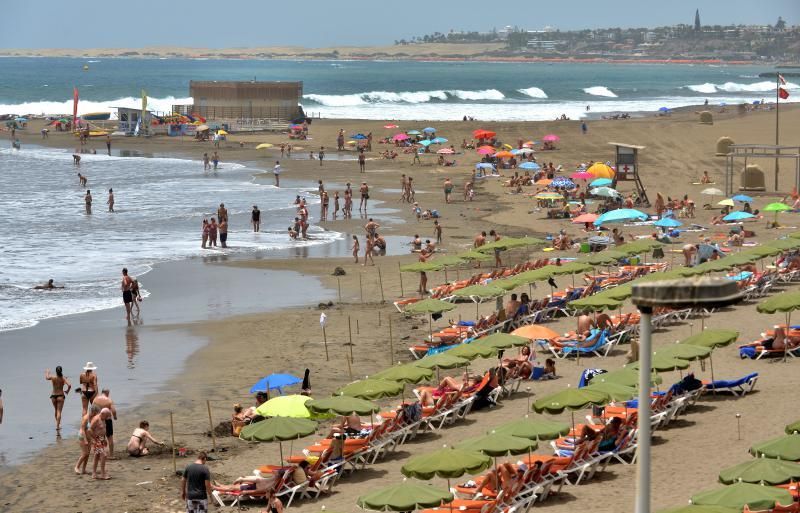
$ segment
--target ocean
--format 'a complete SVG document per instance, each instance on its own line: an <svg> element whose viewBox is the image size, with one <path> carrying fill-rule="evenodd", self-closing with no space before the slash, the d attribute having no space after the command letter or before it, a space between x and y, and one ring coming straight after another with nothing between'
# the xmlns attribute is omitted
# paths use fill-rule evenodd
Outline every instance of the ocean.
<svg viewBox="0 0 800 513"><path fill-rule="evenodd" d="M306 194L317 189L291 185L275 188L271 177L255 177L259 170L224 161L217 173L205 173L201 162L180 159L127 156L83 155L80 167L73 166L71 151L39 148L26 145L22 151L0 149L0 168L3 174L3 188L0 192L0 209L10 222L0 255L0 331L29 327L46 318L117 307L121 304L119 285L122 267L127 267L131 275L140 277L145 296L149 288L147 273L155 263L211 255L233 256L283 248L325 244L342 238L341 234L312 226L309 232L313 240L292 242L286 235L286 228L295 214L294 198L302 194L312 206L319 203L318 196ZM202 250L200 245L202 219L215 216L219 203L225 203L229 213L229 249ZM93 197L93 215L84 214L84 188L78 185L77 172L88 176L88 187ZM262 213L261 233L253 233L250 223L250 211L257 204ZM32 290L33 286L51 279L66 288L52 291ZM114 189L116 213L107 212L106 200L109 187ZM310 208L312 224L318 209ZM290 168L283 179L291 181Z"/></svg>
<svg viewBox="0 0 800 513"><path fill-rule="evenodd" d="M759 73L772 71L771 66L541 63L360 61L149 59L0 58L0 114L64 114L72 112L72 87L78 87L81 98L79 112L107 111L113 106L140 106L140 90L147 90L151 110L169 111L172 105L189 103L189 80L301 80L304 84L303 106L309 114L322 117L388 120L455 120L467 115L483 120L549 120L565 114L575 120L588 115L655 111L659 109L701 104L707 99L712 106L775 99L775 80L759 78ZM797 83L791 82L786 86L790 91L800 89ZM800 93L794 93L789 101L799 100Z"/></svg>

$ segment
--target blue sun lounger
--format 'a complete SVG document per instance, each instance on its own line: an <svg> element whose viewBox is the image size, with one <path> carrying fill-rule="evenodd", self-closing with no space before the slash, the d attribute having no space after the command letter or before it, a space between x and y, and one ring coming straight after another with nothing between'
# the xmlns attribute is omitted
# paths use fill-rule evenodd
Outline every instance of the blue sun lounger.
<svg viewBox="0 0 800 513"><path fill-rule="evenodd" d="M705 390L721 392L729 392L738 397L743 396L750 392L752 392L756 384L758 377L758 373L752 373L736 380L719 380L704 383Z"/></svg>

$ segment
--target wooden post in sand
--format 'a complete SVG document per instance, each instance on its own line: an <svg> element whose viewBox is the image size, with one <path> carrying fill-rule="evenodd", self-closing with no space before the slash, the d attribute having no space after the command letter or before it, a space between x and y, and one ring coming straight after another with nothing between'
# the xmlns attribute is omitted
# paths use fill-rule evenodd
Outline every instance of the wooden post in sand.
<svg viewBox="0 0 800 513"><path fill-rule="evenodd" d="M174 473L177 473L177 467L175 451L175 442L174 427L173 414L174 413L170 412L170 420L171 442L171 447L172 457L173 469Z"/></svg>
<svg viewBox="0 0 800 513"><path fill-rule="evenodd" d="M359 319L357 319L356 322L356 334L359 335L360 333L360 326Z"/></svg>
<svg viewBox="0 0 800 513"><path fill-rule="evenodd" d="M389 316L388 321L389 334L390 356L390 365L394 365L393 358L394 358L393 341L392 323L391 316Z"/></svg>
<svg viewBox="0 0 800 513"><path fill-rule="evenodd" d="M324 323L323 322L322 329L323 335L323 339L326 357L326 361L329 361L329 354L327 340L326 331L326 327Z"/></svg>
<svg viewBox="0 0 800 513"><path fill-rule="evenodd" d="M385 304L385 298L383 286L381 269L382 268L378 267L378 274L379 284L381 295L381 302Z"/></svg>
<svg viewBox="0 0 800 513"><path fill-rule="evenodd" d="M400 297L404 297L403 284L402 275L402 271L400 271L400 264L398 261L399 280L401 292Z"/></svg>
<svg viewBox="0 0 800 513"><path fill-rule="evenodd" d="M352 317L348 316L348 320L349 342L349 348L350 356L348 362L348 367L353 361L354 363L353 356L353 348L352 331L351 318Z"/></svg>
<svg viewBox="0 0 800 513"><path fill-rule="evenodd" d="M215 452L217 448L216 443L216 439L214 431L210 402L209 400L206 400L208 413L210 432L212 440L212 451Z"/></svg>
<svg viewBox="0 0 800 513"><path fill-rule="evenodd" d="M361 273L359 273L359 282L360 296L360 300L363 305L364 302L363 285L362 281L363 282Z"/></svg>
<svg viewBox="0 0 800 513"><path fill-rule="evenodd" d="M338 299L340 303L342 302L341 285L341 281L339 276L337 276L338 295Z"/></svg>

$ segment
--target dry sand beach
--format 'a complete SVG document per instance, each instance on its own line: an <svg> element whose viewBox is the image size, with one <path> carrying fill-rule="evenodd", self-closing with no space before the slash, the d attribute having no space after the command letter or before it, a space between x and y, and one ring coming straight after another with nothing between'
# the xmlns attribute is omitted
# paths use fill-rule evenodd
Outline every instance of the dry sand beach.
<svg viewBox="0 0 800 513"><path fill-rule="evenodd" d="M206 269L225 264L259 271L289 270L318 278L325 291L309 287L302 291L305 306L190 323L162 324L155 330L141 330L140 341L161 330L175 330L207 341L159 391L137 399L136 405L123 409L116 427L119 449L140 419L149 419L152 431L160 440L169 440L170 411L174 419L176 446L188 448L189 456L178 458L178 469L190 462L193 452L209 449L207 400L211 404L214 424L229 419L233 403L251 404L248 387L271 371L298 374L309 367L314 397L323 397L350 381L346 357L350 354L348 320L353 329L353 378L364 377L393 363L410 361L407 345L424 337L428 323L399 315L391 303L402 295L398 264L413 263L416 257L391 247L399 255L376 258L376 266L354 265L349 257L262 258L203 263ZM476 128L496 129L501 139L511 143L552 132L562 137L557 151L537 153L538 160L562 164L570 173L577 163L612 159L611 141L646 146L641 156L642 176L652 202L657 192L677 198L687 194L700 206L708 200L700 194L699 176L706 170L718 185L723 182L724 158L714 157L716 139L726 135L738 143L774 143L774 112L716 114L714 125L700 125L692 108L668 116L589 122L586 136L577 121L522 123L444 122L432 124L457 147ZM376 158L383 145L374 144L363 175L352 160L286 160L284 178L312 182L322 178L328 190L343 190L345 182L369 182L371 199L381 202L375 217L384 235L408 238L419 232L423 239L433 237L432 221L417 221L408 204L399 202L400 173L414 177L420 207L439 209L444 233L443 250L453 254L470 247L476 231L495 229L503 236L543 235L566 227L571 236L581 236L580 227L561 220L547 220L529 196L512 194L496 179L478 181L474 202L464 202L459 194L477 159L473 151L455 155L456 167L441 168L423 159L422 166L411 166L410 154L391 161ZM784 424L797 420L792 392L800 383L795 363L741 360L734 345L714 351L715 376L733 379L754 371L760 374L756 392L740 399L706 395L687 415L655 435L653 451L653 509L683 504L692 493L715 486L719 470L748 458L746 451L752 443L782 434ZM64 439L22 464L0 470L0 511L133 512L180 512L182 507L169 451L138 459L123 456L109 463L110 482L94 481L71 472L79 449L74 439ZM339 480L330 495L291 505L292 512L357 511L356 498L366 492L401 481L400 467L411 457L481 434L503 422L524 416L530 399L576 385L581 371L589 366L615 370L626 362L624 345L606 358L559 362L559 380L531 382L493 409L478 412L444 430L418 437L376 464ZM633 510L635 466L613 465L586 485L568 486L540 508L555 513L580 511L621 512ZM221 436L209 465L215 480L226 482L279 459L277 444L247 444L229 436ZM783 317L757 314L754 301L720 311L705 319L705 326L733 328L741 331L740 342L752 341ZM235 135L219 148L223 161L241 162L269 170L278 150L255 151L256 144L286 142L284 134ZM213 151L210 144L163 138L143 139L114 139L114 148L152 155L199 159L203 152ZM339 129L389 136L382 123L353 120L314 120L309 130L314 140L299 142L305 154L324 145L331 153ZM655 332L653 343L658 348L700 330L699 318ZM759 242L773 239L800 228L798 214L782 214L781 223L794 229L765 230L765 220L749 224ZM28 144L74 148L72 135L53 134L41 141L35 123L21 139L23 152ZM789 106L781 110L783 143L800 141L800 108ZM358 236L363 242L365 218L322 222L324 228ZM781 171L781 194L756 196L756 209L791 192L792 171ZM318 304L332 299L332 306L325 308L330 361L325 361ZM30 376L30 401L47 403L47 391L38 376ZM545 255L538 251L516 250L502 254L509 264ZM455 182L455 202L445 205L441 185L448 176ZM445 317L474 319L475 305L463 304ZM269 305L273 291L269 278L253 275L263 289L262 303ZM401 286L406 297L414 295L418 276L405 273ZM575 329L575 318L562 318L547 325L558 332ZM181 301L180 290L164 290L161 304ZM708 226L713 212L698 208L696 222ZM652 227L624 227L625 235L647 235ZM292 444L295 452L316 439L313 435ZM430 273L429 286L444 282L444 273ZM421 121L402 123L402 130L430 126ZM119 338L126 331L121 308L113 312L119 316ZM680 242L698 242L699 234L689 232ZM707 380L709 371L693 363L692 369ZM489 367L492 362L477 359L475 372ZM664 374L665 384L677 381L678 373ZM341 266L347 274L337 280L331 272ZM772 163L761 162L770 183ZM87 316L85 337L95 337ZM712 227L709 233L726 233L725 227ZM737 431L736 414L741 414L741 435ZM492 306L483 304L480 313L489 314ZM546 255L576 256L573 251ZM558 278L559 287L568 285L567 278ZM792 284L774 292L798 289ZM104 141L90 142L100 150ZM538 452L550 449L543 442ZM191 280L188 274L175 279Z"/></svg>

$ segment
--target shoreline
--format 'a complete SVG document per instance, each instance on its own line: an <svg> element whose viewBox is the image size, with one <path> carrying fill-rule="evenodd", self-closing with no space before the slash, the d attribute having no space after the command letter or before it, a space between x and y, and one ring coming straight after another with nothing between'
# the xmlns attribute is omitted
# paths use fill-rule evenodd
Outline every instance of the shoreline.
<svg viewBox="0 0 800 513"><path fill-rule="evenodd" d="M178 446L195 450L208 449L206 400L211 401L214 424L227 419L233 402L249 401L248 387L268 372L302 373L304 367L311 368L313 395L323 397L350 380L346 362L349 320L353 331L354 377L367 375L394 362L408 360L407 346L427 334L427 320L402 318L390 303L401 295L397 264L413 262L413 255L376 258L376 267L355 265L346 257L260 259L203 265L207 269L247 267L252 272L289 269L319 280L320 286L338 296L338 282L342 283L342 300L325 309L329 319L328 339L331 361L326 363L319 325L318 290L304 291L306 304L270 313L257 312L212 320L164 325L164 330L182 330L208 339L179 366L165 383L140 399L140 405L125 411L119 423L122 441L138 419L148 418L157 437L168 440L170 412L174 412ZM610 155L609 139L647 145L642 157L643 177L652 197L658 190L674 196L685 191L700 201L699 187L690 185L701 169L710 169L716 179L725 164L711 156L716 138L726 134L741 142L769 138L773 120L769 113L715 115L715 126L698 125L693 114L681 112L666 118L647 117L624 121L592 121L588 136L581 136L577 122L485 123L486 128L501 130L511 140L524 134L554 131L562 135L559 151L539 153L542 160L568 164L583 158ZM332 162L321 169L310 161L291 161L291 174L304 179L324 178L329 188L365 178L385 208L398 207L390 216L402 221L386 227L386 233L401 237L417 231L430 237L431 222L416 222L406 204L397 203L397 189L401 172L414 174L420 205L441 208L447 252L457 252L471 245L475 230L495 228L505 237L535 232L554 233L561 226L578 235L578 228L547 219L527 196L511 194L498 180L479 181L475 202L444 205L440 195L442 179L451 176L461 184L472 165L443 169L432 164L413 168L405 156L397 161L371 161L363 176L351 162ZM54 509L105 511L110 503L129 512L178 512L177 485L168 453L144 460L125 458L110 463L114 488L72 476L68 466L78 454L73 440L38 453L35 459L0 474L0 493L14 511ZM791 405L777 393L735 401L711 400L674 430L659 432L660 439L671 443L654 445L654 458L661 463L654 471L654 482L672 483L653 492L655 508L675 503L673 490L691 485L693 491L716 480L714 471L741 458L739 451L702 452L712 441L721 439L735 448L766 437L757 413L768 407L778 420L793 421ZM322 503L332 510L351 511L356 495L400 480L399 467L407 457L475 436L509 418L525 414L528 393L521 392L494 411L478 412L471 421L420 439L362 474L340 481L330 498L293 505L293 511L318 512ZM231 479L278 458L275 444L248 445L226 436L217 440L219 450L211 464L215 479ZM591 507L600 513L623 511L633 495L629 487L623 487L609 500L606 478L594 484L566 489L562 498L546 505L557 513ZM716 376L734 377L757 368L763 375L758 388L775 391L798 383L791 366L768 366L740 360L731 346L714 355ZM754 304L716 313L705 326L741 325L742 342L756 337L764 325L780 321L779 316L756 315ZM624 361L623 349L606 359L559 363L561 380L529 383L539 396L574 383L584 366L616 368ZM232 142L242 140L250 147L261 141L277 142L282 135L234 135L229 147L223 148L223 158L238 162L260 158L253 148L238 149ZM131 140L115 142L118 148L144 146L148 152L177 151L197 156L197 149L180 148L177 140ZM340 126L350 129L376 122L324 120L311 126L314 137L327 143ZM64 492L57 497L43 497L29 493L28 483L35 483L44 467L58 469L48 478ZM687 335L700 326L681 324L655 335L656 344L668 344ZM785 118L787 139L799 136L798 109L789 107ZM363 218L329 224L339 232L363 234ZM445 122L439 128L446 134L468 132L478 123ZM618 483L633 479L633 468L614 466L608 476ZM503 255L511 262L560 254L535 251ZM402 276L404 297L412 295L417 283L416 274ZM475 305L459 304L452 317L475 318ZM574 318L565 318L547 325L556 331L574 329ZM737 441L736 427L730 428L734 413L742 413L742 441ZM763 229L758 223L759 236L771 239L787 232ZM269 281L258 284L263 294L280 294ZM625 228L626 235L646 235L649 228ZM339 280L330 275L340 265L348 273ZM444 273L432 273L430 285L444 281ZM699 222L706 222L712 212L698 211ZM682 461L686 472L677 474L671 470ZM492 363L480 360L475 363L477 372ZM493 304L483 304L479 313L488 314ZM167 309L181 296L169 294ZM392 319L392 340L388 333L388 319ZM237 286L227 284L234 298ZM568 279L555 279L562 288ZM788 224L799 223L787 214ZM180 467L190 459L179 459Z"/></svg>

